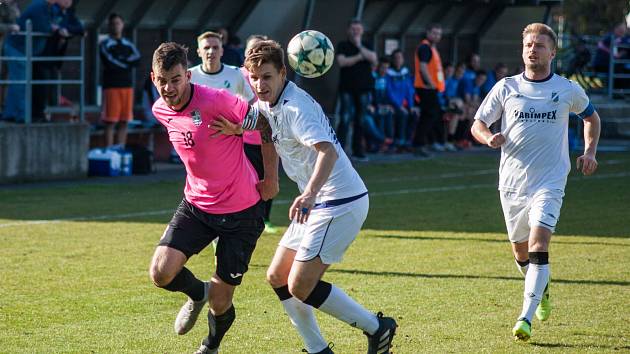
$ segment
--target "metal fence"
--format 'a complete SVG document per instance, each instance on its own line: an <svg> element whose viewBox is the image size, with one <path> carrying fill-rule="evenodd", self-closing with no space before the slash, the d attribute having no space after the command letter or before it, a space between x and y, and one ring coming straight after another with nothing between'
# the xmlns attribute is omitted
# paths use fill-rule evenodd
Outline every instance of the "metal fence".
<svg viewBox="0 0 630 354"><path fill-rule="evenodd" d="M559 38L559 54L556 62L558 71L577 81L586 89L592 92L599 92L611 98L616 95L630 94L630 89L619 87L619 83L621 79L630 79L630 59L625 59L617 58L617 53L621 50L626 50L630 53L630 44L620 44L616 42L614 36L610 33L610 53L606 72L596 71L594 67L594 61L598 51L598 44L607 38L604 36L574 36L564 35ZM575 72L571 62L578 54L580 46L590 53L590 61L577 73Z"/></svg>
<svg viewBox="0 0 630 354"><path fill-rule="evenodd" d="M0 80L0 84L21 84L25 85L25 107L24 111L25 115L25 124L30 124L32 121L32 85L80 85L79 110L79 118L82 123L84 119L85 91L85 61L84 57L85 51L85 39L82 35L80 38L80 54L77 56L33 56L33 37L51 37L50 33L32 32L32 20L26 20L26 31L16 33L12 35L18 35L25 36L25 56L0 56L0 60L5 61L25 61L25 80ZM33 62L44 62L46 61L78 61L80 64L80 76L78 80L66 79L40 80L33 80ZM5 96L5 100L11 98Z"/></svg>

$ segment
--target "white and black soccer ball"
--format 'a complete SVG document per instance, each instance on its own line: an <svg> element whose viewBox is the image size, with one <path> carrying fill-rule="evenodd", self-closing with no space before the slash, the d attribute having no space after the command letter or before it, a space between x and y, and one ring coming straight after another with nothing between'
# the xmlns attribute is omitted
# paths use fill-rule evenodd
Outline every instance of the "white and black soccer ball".
<svg viewBox="0 0 630 354"><path fill-rule="evenodd" d="M309 78L316 78L326 73L330 68L334 61L334 49L332 44L328 37L320 32L312 30L305 30L294 36L289 42L287 50L288 62L292 69L299 75Z"/></svg>

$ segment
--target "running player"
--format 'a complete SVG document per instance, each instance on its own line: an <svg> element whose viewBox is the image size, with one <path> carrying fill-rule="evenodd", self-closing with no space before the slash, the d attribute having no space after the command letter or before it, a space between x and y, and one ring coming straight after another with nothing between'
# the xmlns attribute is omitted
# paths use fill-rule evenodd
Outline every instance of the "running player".
<svg viewBox="0 0 630 354"><path fill-rule="evenodd" d="M576 113L584 122L584 154L577 158L577 167L586 175L592 174L597 168L596 153L600 130L600 120L583 89L576 83L551 72L551 64L556 52L557 36L551 28L541 23L533 23L524 28L522 57L526 70L521 74L503 79L497 83L483 101L475 116L472 133L477 140L493 148L501 148L501 159L499 171L499 191L509 239L518 268L525 276L523 307L512 333L517 340L528 340L531 335L531 324L534 313L542 322L549 318L551 311L549 296L549 245L558 220L570 165L568 146L568 125L570 113ZM492 134L489 128L491 124L500 119L503 132Z"/></svg>

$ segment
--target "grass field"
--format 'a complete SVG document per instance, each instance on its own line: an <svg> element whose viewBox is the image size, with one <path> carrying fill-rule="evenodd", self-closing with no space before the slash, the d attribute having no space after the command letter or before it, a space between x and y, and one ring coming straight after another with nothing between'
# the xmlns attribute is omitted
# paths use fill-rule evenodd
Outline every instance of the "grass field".
<svg viewBox="0 0 630 354"><path fill-rule="evenodd" d="M522 353L535 352L630 352L630 158L629 154L600 154L600 168L595 176L584 178L573 172L569 178L561 219L550 252L554 313L546 323L533 322L533 338L526 344L513 342L510 331L521 309L523 281L514 264L506 237L496 189L497 155L470 154L430 160L361 165L358 169L370 189L370 214L364 228L340 264L333 266L325 279L341 287L371 310L394 316L400 325L394 344L394 353L452 352ZM188 353L195 350L208 329L204 317L188 335L178 337L173 331L173 319L186 297L153 287L146 271L156 243L182 196L183 179L171 177L162 180L138 178L122 185L96 180L78 183L8 187L0 188L0 353ZM264 282L265 271L280 236L264 234L260 240L243 285L237 291L235 302L238 318L222 344L222 353L299 353L302 345L271 288ZM318 316L326 339L335 343L335 353L365 353L366 339L359 331L325 316ZM272 217L276 225L287 226L287 202L297 194L294 185L283 179ZM209 278L213 268L209 250L191 259L188 266L201 278Z"/></svg>

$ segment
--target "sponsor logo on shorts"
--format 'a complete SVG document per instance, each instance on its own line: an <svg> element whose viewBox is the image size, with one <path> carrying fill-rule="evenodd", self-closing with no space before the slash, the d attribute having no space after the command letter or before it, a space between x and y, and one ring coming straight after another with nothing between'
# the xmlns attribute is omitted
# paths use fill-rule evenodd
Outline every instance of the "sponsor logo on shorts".
<svg viewBox="0 0 630 354"><path fill-rule="evenodd" d="M230 273L230 276L234 279L241 277L243 275L242 273L238 273L234 274L235 273Z"/></svg>

